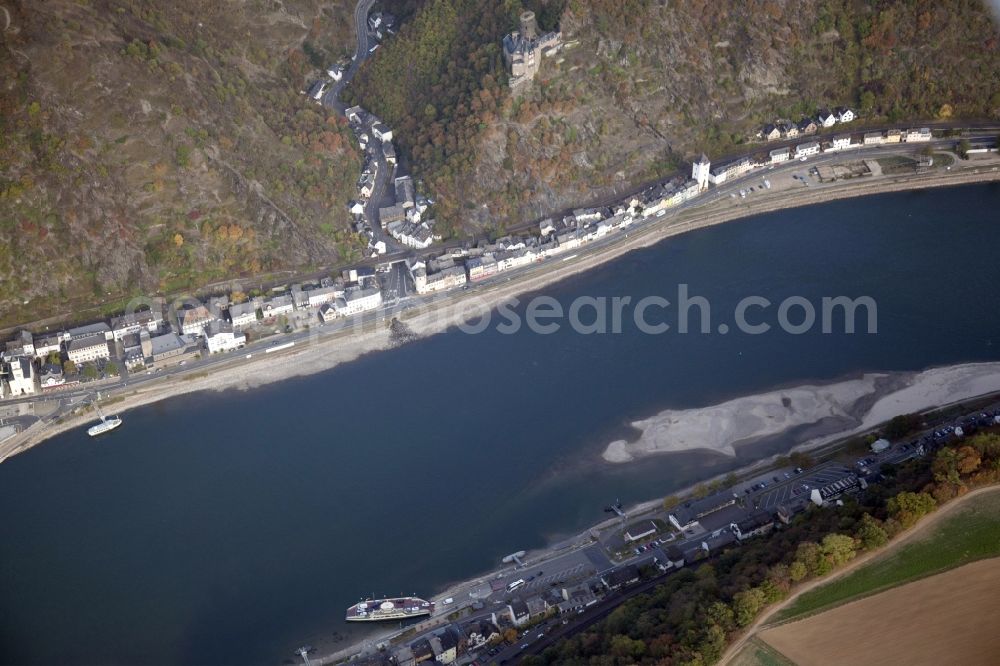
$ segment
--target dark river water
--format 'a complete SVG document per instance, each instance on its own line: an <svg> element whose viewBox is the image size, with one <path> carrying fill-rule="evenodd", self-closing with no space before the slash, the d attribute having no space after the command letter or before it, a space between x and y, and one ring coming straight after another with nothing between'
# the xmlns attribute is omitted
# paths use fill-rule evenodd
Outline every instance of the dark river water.
<svg viewBox="0 0 1000 666"><path fill-rule="evenodd" d="M679 283L711 301L713 323L726 322L740 298L760 294L776 304L789 296L871 296L878 304L878 334L808 333L645 335L627 317L621 335L579 335L566 326L553 335L450 332L316 374L253 390L191 395L125 413L125 427L95 442L81 430L70 431L0 465L0 661L19 664L280 663L301 643L328 644L335 632L347 633L343 610L364 594L433 593L446 584L491 569L505 553L545 545L603 518L602 506L617 497L626 503L653 498L774 450L750 447L737 460L702 451L676 454L615 467L600 462L603 446L626 433L629 422L664 409L702 406L784 385L835 379L865 371L893 371L1000 358L1000 260L1000 186L980 185L929 192L898 193L773 213L673 238L545 290L566 304L575 296L664 296L674 301Z"/></svg>

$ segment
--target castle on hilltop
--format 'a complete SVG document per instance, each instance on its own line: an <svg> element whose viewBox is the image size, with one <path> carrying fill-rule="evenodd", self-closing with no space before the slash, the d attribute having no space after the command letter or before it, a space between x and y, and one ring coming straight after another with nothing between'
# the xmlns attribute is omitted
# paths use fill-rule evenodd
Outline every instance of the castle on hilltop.
<svg viewBox="0 0 1000 666"><path fill-rule="evenodd" d="M539 35L535 14L531 11L523 11L519 18L520 29L505 36L503 40L503 56L508 69L510 87L516 91L520 89L532 80L537 72L543 57L549 57L558 52L562 45L562 36L560 32L549 32Z"/></svg>

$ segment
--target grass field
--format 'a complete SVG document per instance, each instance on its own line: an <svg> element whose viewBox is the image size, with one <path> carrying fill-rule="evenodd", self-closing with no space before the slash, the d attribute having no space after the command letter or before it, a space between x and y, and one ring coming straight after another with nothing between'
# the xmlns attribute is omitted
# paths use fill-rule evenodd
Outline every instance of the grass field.
<svg viewBox="0 0 1000 666"><path fill-rule="evenodd" d="M775 615L772 622L780 622L814 613L862 596L866 596L974 561L1000 555L1000 489L970 500L945 519L925 536L911 542L844 577L805 593L790 605Z"/></svg>
<svg viewBox="0 0 1000 666"><path fill-rule="evenodd" d="M794 666L793 662L788 660L773 648L757 638L752 638L728 665L730 666Z"/></svg>

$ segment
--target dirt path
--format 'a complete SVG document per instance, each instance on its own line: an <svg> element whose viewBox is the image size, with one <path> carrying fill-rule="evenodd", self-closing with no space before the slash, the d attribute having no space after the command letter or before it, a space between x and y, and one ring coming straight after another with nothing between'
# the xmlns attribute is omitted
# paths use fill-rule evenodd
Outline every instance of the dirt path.
<svg viewBox="0 0 1000 666"><path fill-rule="evenodd" d="M961 506L969 499L993 492L1000 492L1000 487L996 485L978 489L950 502L920 522L906 534L890 543L887 547L868 553L857 558L833 575L811 581L800 587L790 596L781 602L771 607L746 629L742 637L731 645L717 663L721 665L730 663L746 644L774 614L788 606L804 593L838 579L852 572L876 559L889 554L911 541L924 535Z"/></svg>

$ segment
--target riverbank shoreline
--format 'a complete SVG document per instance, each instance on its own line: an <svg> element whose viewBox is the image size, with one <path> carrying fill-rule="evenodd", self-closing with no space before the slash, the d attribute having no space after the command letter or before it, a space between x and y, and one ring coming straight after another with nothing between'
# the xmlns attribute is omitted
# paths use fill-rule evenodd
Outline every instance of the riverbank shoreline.
<svg viewBox="0 0 1000 666"><path fill-rule="evenodd" d="M755 476L773 467L778 457L791 452L815 453L822 450L825 456L839 450L860 434L868 434L884 424L897 413L882 418L885 412L875 410L874 406L885 399L884 395L873 402L868 397L861 399L871 407L865 414L874 414L878 421L864 418L864 424L851 431L820 436L801 443L783 454L768 455L735 469L706 478L671 492L671 496L683 498L692 496L700 486L723 481L732 475L745 479ZM526 570L569 552L585 548L599 540L598 535L608 530L621 530L621 518L610 517L579 532L527 552L522 558ZM339 664L357 654L362 644L395 641L405 630L387 628L367 638L362 642L313 659L317 664ZM509 571L510 567L483 572L469 579L445 584L429 599L440 605L444 599L451 597L458 599L464 589L490 583L501 571ZM662 509L664 498L659 497L624 507L623 511L631 521L641 520ZM1000 390L941 402L919 411L925 414L1000 395ZM980 366L996 366L1000 369L1000 363L984 363L934 368L923 373L904 373L913 376L928 373L941 373L952 369ZM896 379L885 383L885 388L905 390L907 382ZM886 394L890 396L896 391L887 389Z"/></svg>
<svg viewBox="0 0 1000 666"><path fill-rule="evenodd" d="M617 440L609 443L601 457L607 462L616 464L632 462L649 456L703 449L735 457L737 448L770 437L786 434L794 428L820 426L825 419L839 419L849 426L808 440L816 446L863 432L900 414L921 412L934 406L968 399L1000 391L1000 363L985 362L932 368L916 373L867 373L858 378L819 384L809 384L742 397L707 407L683 410L667 410L630 424L642 434L634 441Z"/></svg>
<svg viewBox="0 0 1000 666"><path fill-rule="evenodd" d="M714 201L683 211L657 224L622 235L612 244L598 252L581 251L577 256L538 265L526 274L510 281L480 289L456 292L429 307L421 307L416 315L402 317L416 337L425 337L442 332L474 316L485 307L492 308L507 300L529 294L613 260L634 250L651 246L667 238L728 222L778 210L796 208L837 200L894 192L1000 181L1000 172L970 166L953 172L873 177L860 182L840 182L788 192L762 194L758 199ZM240 357L209 373L193 371L136 388L112 391L106 396L115 401L113 412L119 413L188 393L209 390L243 390L328 370L366 354L394 347L386 324L376 326L344 332L278 353L247 360ZM39 444L52 436L85 424L93 417L86 413L77 413L49 422L40 421L0 444L0 462Z"/></svg>

